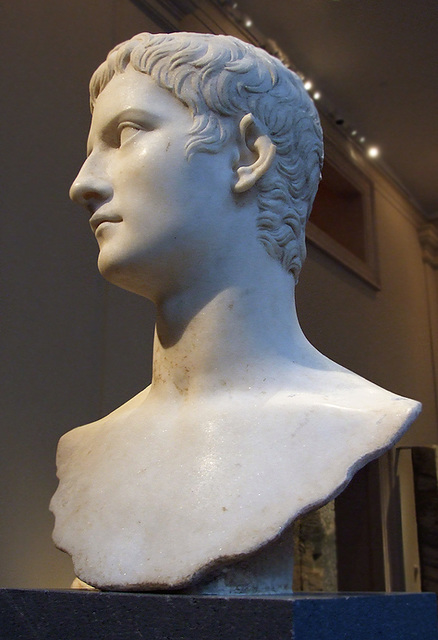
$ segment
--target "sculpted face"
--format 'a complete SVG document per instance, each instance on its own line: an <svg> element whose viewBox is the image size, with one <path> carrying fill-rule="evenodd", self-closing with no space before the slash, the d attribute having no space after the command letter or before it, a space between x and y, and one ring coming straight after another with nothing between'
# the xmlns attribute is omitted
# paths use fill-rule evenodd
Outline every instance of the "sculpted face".
<svg viewBox="0 0 438 640"><path fill-rule="evenodd" d="M88 157L71 188L70 197L90 211L90 225L99 245L98 269L109 280L122 287L153 299L169 289L184 285L183 279L191 277L191 271L206 258L220 260L220 252L233 231L227 220L227 211L233 211L233 151L231 143L219 153L195 153L188 161L185 150L193 121L189 110L169 92L157 86L149 76L128 67L124 73L115 75L96 100L88 142Z"/></svg>

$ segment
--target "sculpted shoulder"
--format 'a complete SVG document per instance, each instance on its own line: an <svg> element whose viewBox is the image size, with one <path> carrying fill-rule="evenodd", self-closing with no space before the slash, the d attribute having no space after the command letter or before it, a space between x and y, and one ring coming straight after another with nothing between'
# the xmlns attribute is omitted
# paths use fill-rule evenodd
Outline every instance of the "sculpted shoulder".
<svg viewBox="0 0 438 640"><path fill-rule="evenodd" d="M290 375L276 376L275 383L260 384L251 388L202 397L190 403L176 400L158 408L148 401L149 387L108 415L92 423L71 430L60 439L58 455L70 456L79 448L82 455L99 446L99 441L120 437L120 433L128 430L131 436L137 431L142 438L148 431L155 432L156 428L173 430L184 427L185 432L202 430L214 424L221 427L225 425L232 430L263 428L263 425L294 428L302 422L320 423L320 428L324 429L324 422L331 416L335 422L346 420L350 416L353 422L360 418L367 424L391 431L400 436L420 413L422 404L388 391L333 362L333 368L325 369L298 368Z"/></svg>
<svg viewBox="0 0 438 640"><path fill-rule="evenodd" d="M290 385L272 396L267 405L285 410L297 411L300 406L304 410L312 410L313 414L319 414L321 419L325 416L336 415L340 418L349 415L363 418L364 424L375 425L376 430L387 431L388 435L393 432L394 436L390 438L391 442L401 436L421 411L421 403L393 393L338 365L327 360L332 366L326 369L317 369L303 368L302 382L298 385Z"/></svg>
<svg viewBox="0 0 438 640"><path fill-rule="evenodd" d="M107 435L111 436L111 432L121 430L128 419L134 414L138 412L138 408L142 405L148 394L150 387L148 387L109 414L91 423L74 428L63 435L59 441L57 453L57 461L58 469L61 460L71 459L71 456L86 455L100 445L99 441Z"/></svg>

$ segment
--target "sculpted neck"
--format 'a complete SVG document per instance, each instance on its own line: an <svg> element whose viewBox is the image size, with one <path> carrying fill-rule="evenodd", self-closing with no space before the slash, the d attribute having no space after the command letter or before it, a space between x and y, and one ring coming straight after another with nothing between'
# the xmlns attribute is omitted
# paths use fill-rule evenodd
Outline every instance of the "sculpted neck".
<svg viewBox="0 0 438 640"><path fill-rule="evenodd" d="M238 391L269 383L269 378L295 362L304 363L312 357L313 349L302 333L296 315L293 278L266 255L263 264L233 268L233 278L212 279L206 278L197 280L196 285L163 300L157 307L157 323L154 346L154 360L153 379L150 395L194 397L227 392L228 388Z"/></svg>

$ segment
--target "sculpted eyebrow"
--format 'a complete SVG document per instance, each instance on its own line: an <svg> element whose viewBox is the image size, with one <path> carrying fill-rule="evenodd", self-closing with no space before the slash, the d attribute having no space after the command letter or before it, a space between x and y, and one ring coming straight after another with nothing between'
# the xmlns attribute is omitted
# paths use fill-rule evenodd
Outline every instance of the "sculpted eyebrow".
<svg viewBox="0 0 438 640"><path fill-rule="evenodd" d="M112 128L125 121L131 121L145 128L145 129L154 128L160 121L159 116L146 109L128 108L118 113L105 125L104 130Z"/></svg>
<svg viewBox="0 0 438 640"><path fill-rule="evenodd" d="M148 110L135 108L127 108L117 113L106 122L98 133L103 140L106 140L114 134L114 130L123 122L127 121L131 121L136 124L147 130L155 128L160 123L160 117ZM90 143L87 143L87 156L90 155L92 148Z"/></svg>

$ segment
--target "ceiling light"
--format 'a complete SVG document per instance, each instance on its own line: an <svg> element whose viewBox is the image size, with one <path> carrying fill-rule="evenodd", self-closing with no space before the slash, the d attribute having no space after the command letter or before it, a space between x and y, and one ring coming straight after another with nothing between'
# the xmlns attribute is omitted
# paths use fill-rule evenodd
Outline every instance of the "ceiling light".
<svg viewBox="0 0 438 640"><path fill-rule="evenodd" d="M359 138L359 142L363 144L365 141L366 140L365 137L364 138L363 136Z"/></svg>
<svg viewBox="0 0 438 640"><path fill-rule="evenodd" d="M318 91L316 91L313 95L313 99L315 100L319 100L321 97L321 93Z"/></svg>
<svg viewBox="0 0 438 640"><path fill-rule="evenodd" d="M308 80L304 83L304 87L308 92L311 89L313 85L311 81L309 80Z"/></svg>
<svg viewBox="0 0 438 640"><path fill-rule="evenodd" d="M371 146L373 147L369 147L367 151L367 155L372 158L375 158L379 156L380 152L379 148L375 146Z"/></svg>
<svg viewBox="0 0 438 640"><path fill-rule="evenodd" d="M250 18L246 18L244 23L246 28L250 28L253 24L252 20Z"/></svg>
<svg viewBox="0 0 438 640"><path fill-rule="evenodd" d="M351 132L351 136L353 136L353 137L357 135L358 131L357 133L357 130L352 130Z"/></svg>

